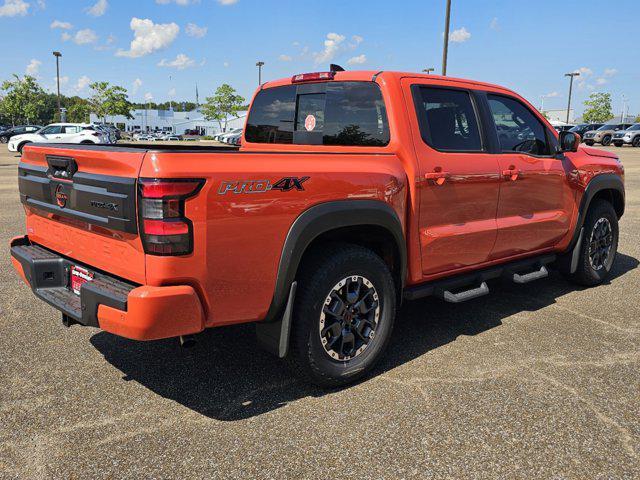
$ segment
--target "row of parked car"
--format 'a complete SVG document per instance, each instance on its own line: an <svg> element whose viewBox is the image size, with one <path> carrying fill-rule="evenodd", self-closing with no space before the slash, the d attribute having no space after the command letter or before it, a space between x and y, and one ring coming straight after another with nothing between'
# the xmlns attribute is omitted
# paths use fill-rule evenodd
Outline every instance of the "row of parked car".
<svg viewBox="0 0 640 480"><path fill-rule="evenodd" d="M243 127L230 130L229 132L222 132L218 134L213 136L213 139L222 143L226 143L226 144L239 146L241 143L241 139L243 131Z"/></svg>
<svg viewBox="0 0 640 480"><path fill-rule="evenodd" d="M24 146L30 143L45 143L106 144L116 143L120 136L119 130L110 125L78 123L54 123L46 126L30 125L17 126L8 128L0 132L0 142L7 143L9 151L21 153Z"/></svg>
<svg viewBox="0 0 640 480"><path fill-rule="evenodd" d="M156 132L145 133L142 132L138 133L134 133L131 138L136 141L183 141L183 136L174 134L170 133Z"/></svg>
<svg viewBox="0 0 640 480"><path fill-rule="evenodd" d="M559 131L567 130L581 135L583 142L590 146L597 144L605 146L612 144L619 148L625 145L630 145L636 147L640 147L640 123L633 124L629 123L611 123L605 124L597 123L595 124L582 124L574 126L569 126L555 127Z"/></svg>

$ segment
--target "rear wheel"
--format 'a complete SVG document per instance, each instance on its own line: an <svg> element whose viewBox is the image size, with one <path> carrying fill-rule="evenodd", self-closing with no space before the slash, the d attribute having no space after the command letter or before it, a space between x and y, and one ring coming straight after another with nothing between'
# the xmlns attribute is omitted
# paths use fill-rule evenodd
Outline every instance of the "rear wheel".
<svg viewBox="0 0 640 480"><path fill-rule="evenodd" d="M569 275L570 280L585 286L594 286L603 282L608 276L614 262L617 252L619 233L617 215L612 205L604 200L595 200L590 208L584 223L584 232L576 272Z"/></svg>
<svg viewBox="0 0 640 480"><path fill-rule="evenodd" d="M294 371L303 373L308 380L323 387L335 387L354 382L367 374L380 358L386 348L392 331L395 314L396 294L392 275L384 261L373 252L360 246L347 244L336 244L313 252L303 266L298 279L298 293L296 297L291 337L291 350L290 357Z"/></svg>
<svg viewBox="0 0 640 480"><path fill-rule="evenodd" d="M635 147L640 147L640 135L638 135L633 139L632 144L632 146Z"/></svg>
<svg viewBox="0 0 640 480"><path fill-rule="evenodd" d="M8 142L8 137L6 136L0 136L0 143L5 144Z"/></svg>
<svg viewBox="0 0 640 480"><path fill-rule="evenodd" d="M608 146L611 142L612 137L609 135L605 135L602 139L601 144L604 146Z"/></svg>
<svg viewBox="0 0 640 480"><path fill-rule="evenodd" d="M621 142L614 142L614 146L617 147L622 147L623 145L623 143Z"/></svg>

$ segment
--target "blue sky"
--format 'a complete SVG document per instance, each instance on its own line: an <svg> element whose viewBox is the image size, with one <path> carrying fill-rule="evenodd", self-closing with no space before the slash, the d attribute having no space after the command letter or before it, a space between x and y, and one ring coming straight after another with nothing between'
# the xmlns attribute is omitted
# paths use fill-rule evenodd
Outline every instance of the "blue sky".
<svg viewBox="0 0 640 480"><path fill-rule="evenodd" d="M445 0L127 0L0 0L0 43L3 47L0 79L27 72L35 74L46 88L54 90L55 64L52 50L62 51L63 93L87 96L89 81L104 80L127 87L133 100L194 99L197 81L201 100L223 82L231 83L240 93L250 98L257 83L256 60L264 60L263 78L268 80L302 72L326 69L331 61L350 69L361 69L419 71L428 66L440 71ZM620 113L624 94L632 114L640 113L640 49L636 45L640 4L637 0L494 0L452 0L449 75L497 83L512 88L539 106L543 95L545 108L566 108L568 81L562 74L579 69L583 72L576 85L574 106L580 113L583 101L592 90L612 93L615 113Z"/></svg>

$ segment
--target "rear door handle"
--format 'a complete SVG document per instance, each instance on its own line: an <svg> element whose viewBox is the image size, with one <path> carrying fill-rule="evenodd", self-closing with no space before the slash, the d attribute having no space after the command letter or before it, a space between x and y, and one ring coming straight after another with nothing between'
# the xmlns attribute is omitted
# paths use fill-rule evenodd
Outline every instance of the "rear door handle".
<svg viewBox="0 0 640 480"><path fill-rule="evenodd" d="M514 166L510 166L509 169L507 169L503 170L502 175L507 179L511 181L515 181L518 179L520 171L516 168Z"/></svg>
<svg viewBox="0 0 640 480"><path fill-rule="evenodd" d="M450 177L450 173L448 172L440 171L436 171L434 172L430 172L425 174L425 178L428 180L433 180L436 185L441 185Z"/></svg>

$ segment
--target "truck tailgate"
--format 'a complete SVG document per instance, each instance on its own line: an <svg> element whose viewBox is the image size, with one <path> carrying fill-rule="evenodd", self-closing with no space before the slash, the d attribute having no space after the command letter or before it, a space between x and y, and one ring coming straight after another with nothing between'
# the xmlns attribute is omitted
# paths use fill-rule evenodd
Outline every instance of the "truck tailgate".
<svg viewBox="0 0 640 480"><path fill-rule="evenodd" d="M19 167L19 185L20 197L27 214L27 233L31 241L87 265L138 283L145 283L145 255L138 233L138 224L136 211L137 179L146 151L119 147L99 147L80 145L31 145L25 148Z"/></svg>

